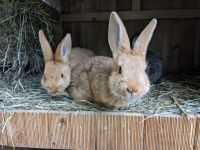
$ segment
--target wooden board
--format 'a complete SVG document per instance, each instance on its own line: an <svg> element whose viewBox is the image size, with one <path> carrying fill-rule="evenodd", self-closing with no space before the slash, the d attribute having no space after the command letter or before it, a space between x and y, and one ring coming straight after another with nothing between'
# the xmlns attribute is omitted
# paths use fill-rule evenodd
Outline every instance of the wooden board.
<svg viewBox="0 0 200 150"><path fill-rule="evenodd" d="M141 3L141 9L144 10L157 10L170 9L171 7L171 1L162 1L162 2L159 0L142 0Z"/></svg>
<svg viewBox="0 0 200 150"><path fill-rule="evenodd" d="M200 48L199 35L200 6L199 0L190 1L186 0L161 1L159 0L113 0L109 1L103 0L68 0L63 3L65 8L61 18L64 34L69 31L72 35L72 40L73 46L78 46L91 49L98 55L111 56L111 52L109 46L108 47L107 29L109 17L111 11L117 11L119 15L122 19L128 31L129 36L141 31L151 18L158 18L158 25L148 48L160 55L162 60L164 69L171 72L185 71L192 68L200 66Z"/></svg>
<svg viewBox="0 0 200 150"><path fill-rule="evenodd" d="M186 118L178 116L164 116L145 118L143 114L126 113L98 112L67 112L45 111L18 111L14 112L4 112L8 120L5 125L7 133L0 137L8 140L1 141L1 144L9 146L22 147L64 149L95 149L99 150L122 149L127 150L132 149L143 150L141 149L156 150L164 149L169 150L184 149L188 150L193 148L199 149L200 143L200 133L199 126L200 120L193 116Z"/></svg>
<svg viewBox="0 0 200 150"><path fill-rule="evenodd" d="M116 9L116 1L114 0L108 0L110 1L106 0L101 0L101 11L111 11Z"/></svg>
<svg viewBox="0 0 200 150"><path fill-rule="evenodd" d="M144 135L144 149L153 150L159 150L163 149L168 150L192 150L193 148L195 136L196 118L194 117L187 118L176 116L170 116L172 117L166 116L168 117L154 117L146 118L144 125L145 134Z"/></svg>
<svg viewBox="0 0 200 150"><path fill-rule="evenodd" d="M195 44L195 49L194 56L195 54L194 59L195 57L194 62L195 66L200 66L200 58L199 60L200 56L200 41L199 43L200 39L200 27L199 29L200 24L200 20L199 18L196 24L196 29ZM197 8L200 8L200 0L197 0Z"/></svg>
<svg viewBox="0 0 200 150"><path fill-rule="evenodd" d="M68 148L71 149L81 149L85 150L90 149L94 149L95 145L95 118L93 114L79 114L78 112L68 113L60 112L62 113L54 113L49 116L50 137L51 148L55 148L64 149Z"/></svg>
<svg viewBox="0 0 200 150"><path fill-rule="evenodd" d="M130 0L116 0L116 9L119 11L125 11L123 10L127 11L132 9L132 1Z"/></svg>
<svg viewBox="0 0 200 150"><path fill-rule="evenodd" d="M96 120L97 120L95 136L96 136L96 149L101 150L142 150L143 148L143 123L141 123L144 118L144 116L142 115L138 115L134 117L130 115L126 115L126 113L119 115L109 115L105 114L99 115L96 116Z"/></svg>
<svg viewBox="0 0 200 150"><path fill-rule="evenodd" d="M62 8L62 12L60 13L64 14L68 14L71 13L71 0L61 0ZM73 1L72 0L72 2L73 2Z"/></svg>
<svg viewBox="0 0 200 150"><path fill-rule="evenodd" d="M140 10L141 8L141 0L132 0L132 10Z"/></svg>
<svg viewBox="0 0 200 150"><path fill-rule="evenodd" d="M196 122L195 136L194 140L194 144L193 149L195 150L199 150L200 148L200 115L195 116L197 117Z"/></svg>
<svg viewBox="0 0 200 150"><path fill-rule="evenodd" d="M122 11L118 12L118 13L124 21L125 20L133 20L150 19L154 18L161 19L166 19L185 18L200 18L200 9L187 9L183 10L179 9L172 9L170 10L152 10L134 11ZM62 15L61 17L61 21L64 22L68 22L93 21L105 21L109 20L109 18L110 12L92 12L90 13L78 13L67 15Z"/></svg>
<svg viewBox="0 0 200 150"><path fill-rule="evenodd" d="M196 8L196 1L198 0L187 1L189 0L170 0L166 1L154 0L141 0L141 5L143 10L153 10L151 9L155 10L168 9L189 9ZM135 1L139 1L137 0L132 0Z"/></svg>
<svg viewBox="0 0 200 150"><path fill-rule="evenodd" d="M88 48L94 51L96 55L105 56L112 56L111 51L108 44L108 24L103 22L98 23L96 22L92 23L87 23L87 38L86 36L87 42L87 48Z"/></svg>
<svg viewBox="0 0 200 150"><path fill-rule="evenodd" d="M7 134L5 126L7 122L7 120L6 119L3 111L1 111L0 114L0 145L3 145L5 143L6 146L7 144Z"/></svg>
<svg viewBox="0 0 200 150"><path fill-rule="evenodd" d="M38 148L42 147L46 148L50 148L49 137L48 117L48 113L46 112L42 113L36 112L7 112L4 114L11 117L7 123L6 124L7 136L8 142L7 140L7 145L11 146L22 147L31 147Z"/></svg>

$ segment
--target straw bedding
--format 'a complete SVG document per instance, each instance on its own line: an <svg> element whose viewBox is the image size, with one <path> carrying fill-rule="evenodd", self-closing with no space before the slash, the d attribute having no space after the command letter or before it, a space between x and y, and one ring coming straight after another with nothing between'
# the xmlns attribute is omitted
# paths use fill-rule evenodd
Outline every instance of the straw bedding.
<svg viewBox="0 0 200 150"><path fill-rule="evenodd" d="M10 81L5 77L1 76L0 91L0 109L3 110L54 110L77 111L103 111L101 110L111 111L134 112L140 113L159 114L157 115L166 114L184 114L184 115L200 113L200 75L186 76L188 75L167 75L160 84L151 86L151 89L147 95L139 101L130 102L129 107L118 110L110 110L99 106L95 104L80 105L76 103L68 96L64 96L52 97L48 95L44 89L42 89L40 82L40 76L35 76L31 75L14 82L10 80Z"/></svg>
<svg viewBox="0 0 200 150"><path fill-rule="evenodd" d="M52 42L53 35L52 32L56 27L56 23L48 13L50 8L43 3L39 0L0 0L0 68L6 76L11 76L17 79L26 74L30 72L41 72L43 65L43 60L38 38L38 30L43 29L48 36L49 41Z"/></svg>
<svg viewBox="0 0 200 150"><path fill-rule="evenodd" d="M86 105L81 105L74 102L67 94L57 97L52 97L46 93L46 91L42 88L40 83L41 73L43 61L37 35L38 30L42 28L48 35L48 39L52 42L52 31L54 27L53 21L46 11L43 5L36 0L29 1L27 0L0 0L0 26L1 31L0 42L0 67L1 71L0 80L0 110L56 110L79 111L101 111L103 110L110 111L131 112L157 114L159 115L164 114L184 114L184 115L200 113L200 69L193 75L188 76L186 75L167 75L165 79L160 84L152 86L150 91L145 97L138 101L131 102L127 108L123 108L119 110L111 110L101 107L96 104L86 103ZM32 73L37 73L37 75L26 75L31 72Z"/></svg>

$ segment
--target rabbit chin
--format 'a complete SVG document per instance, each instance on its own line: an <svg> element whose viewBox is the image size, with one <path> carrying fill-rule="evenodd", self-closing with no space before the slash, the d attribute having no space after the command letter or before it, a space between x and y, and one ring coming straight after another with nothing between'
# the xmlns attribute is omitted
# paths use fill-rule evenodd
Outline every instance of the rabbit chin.
<svg viewBox="0 0 200 150"><path fill-rule="evenodd" d="M60 91L62 90L54 92L50 91L47 89L48 94L54 97L57 96L61 95L66 91L64 90Z"/></svg>

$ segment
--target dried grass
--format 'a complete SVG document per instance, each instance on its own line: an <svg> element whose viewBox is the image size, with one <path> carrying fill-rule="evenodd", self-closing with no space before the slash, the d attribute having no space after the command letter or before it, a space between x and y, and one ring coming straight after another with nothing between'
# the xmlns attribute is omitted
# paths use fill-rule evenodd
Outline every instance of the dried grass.
<svg viewBox="0 0 200 150"><path fill-rule="evenodd" d="M175 76L168 75L160 84L152 86L149 92L141 101L135 102L130 103L129 107L119 110L109 110L105 108L97 106L96 104L92 104L82 105L75 103L71 98L66 96L52 97L47 94L46 91L41 88L40 81L40 76L29 76L22 80L22 82L18 81L14 83L10 81L11 82L7 82L8 78L2 77L2 81L0 85L0 110L16 110L20 109L27 110L49 110L82 111L99 111L104 110L108 111L125 112L132 112L153 114L157 115L166 114L195 114L200 113L200 76ZM172 100L175 98L176 102Z"/></svg>
<svg viewBox="0 0 200 150"><path fill-rule="evenodd" d="M52 31L55 26L55 21L48 15L46 6L38 0L0 0L0 59L0 68L2 68L3 73L16 79L20 78L23 75L25 75L30 72L41 72L43 64L43 60L39 43L38 36L38 32L41 28L46 32L50 41L52 41L53 36L52 35Z"/></svg>

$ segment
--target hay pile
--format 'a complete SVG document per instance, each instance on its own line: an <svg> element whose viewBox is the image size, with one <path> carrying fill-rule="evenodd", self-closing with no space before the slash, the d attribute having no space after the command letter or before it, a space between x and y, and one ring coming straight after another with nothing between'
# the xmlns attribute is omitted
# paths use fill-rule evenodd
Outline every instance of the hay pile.
<svg viewBox="0 0 200 150"><path fill-rule="evenodd" d="M166 77L159 85L152 86L150 92L139 102L134 102L130 103L129 107L125 109L118 110L113 111L127 112L147 113L160 115L163 114L195 114L200 113L200 75L192 76L171 76L171 75ZM20 109L29 110L60 110L83 111L99 111L101 110L112 111L105 108L100 107L94 104L82 105L77 104L72 100L69 97L63 96L56 97L54 98L48 95L45 90L42 89L40 83L40 77L30 76L20 82L20 79L15 83L12 82L8 83L6 78L2 76L2 82L0 85L0 110L16 110Z"/></svg>
<svg viewBox="0 0 200 150"><path fill-rule="evenodd" d="M96 105L97 104L80 105L74 102L71 98L66 96L52 97L45 92L41 87L40 81L41 77L37 75L26 75L30 72L35 73L41 72L43 61L37 34L40 29L44 30L49 41L52 41L52 32L55 27L54 22L47 12L44 5L39 0L0 0L0 67L1 71L0 80L0 110L55 110L88 111L101 111L99 110L113 111ZM169 76L158 85L152 86L150 91L141 101L135 102L131 102L128 108L114 111L131 112L158 114L174 114L181 113L186 115L189 114L195 114L200 113L200 75L192 76L174 75L176 76Z"/></svg>
<svg viewBox="0 0 200 150"><path fill-rule="evenodd" d="M48 40L52 41L53 36L52 35L53 28L55 28L55 21L49 16L47 7L45 4L38 0L0 0L0 68L6 76L11 76L17 79L21 77L21 75L25 75L30 72L40 72L42 68L43 62L43 58L41 52L40 46L38 40L38 33L39 29L43 29L46 33Z"/></svg>

